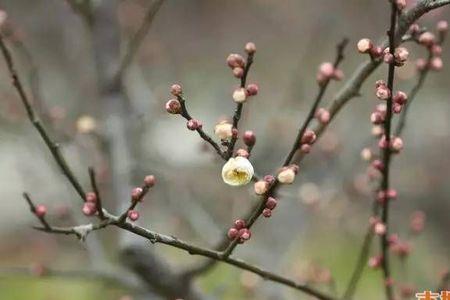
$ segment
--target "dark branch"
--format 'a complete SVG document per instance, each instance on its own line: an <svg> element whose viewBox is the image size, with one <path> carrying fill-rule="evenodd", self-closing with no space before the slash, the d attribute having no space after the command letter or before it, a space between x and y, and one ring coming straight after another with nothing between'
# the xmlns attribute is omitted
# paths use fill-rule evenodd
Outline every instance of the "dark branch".
<svg viewBox="0 0 450 300"><path fill-rule="evenodd" d="M94 169L91 166L88 170L92 188L96 196L96 207L98 214L98 215L101 220L105 219L103 212L102 202L99 191L96 179L96 177Z"/></svg>

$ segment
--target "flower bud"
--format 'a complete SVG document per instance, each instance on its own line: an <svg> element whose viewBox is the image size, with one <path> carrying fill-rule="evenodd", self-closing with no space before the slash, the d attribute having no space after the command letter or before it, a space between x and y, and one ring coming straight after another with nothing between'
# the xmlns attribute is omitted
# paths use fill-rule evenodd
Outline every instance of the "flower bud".
<svg viewBox="0 0 450 300"><path fill-rule="evenodd" d="M241 219L238 219L234 221L234 228L236 228L238 230L242 229L246 227L246 223L245 220Z"/></svg>
<svg viewBox="0 0 450 300"><path fill-rule="evenodd" d="M267 201L266 199L266 203L265 205L267 209L272 210L276 207L277 203L277 200L276 199L272 197L268 197Z"/></svg>
<svg viewBox="0 0 450 300"><path fill-rule="evenodd" d="M247 97L247 92L245 88L237 88L233 93L232 97L235 102L238 103L242 103L246 101Z"/></svg>
<svg viewBox="0 0 450 300"><path fill-rule="evenodd" d="M394 103L392 107L392 109L393 113L398 114L402 111L403 106L397 103Z"/></svg>
<svg viewBox="0 0 450 300"><path fill-rule="evenodd" d="M409 30L412 35L414 35L418 33L419 33L420 29L419 25L416 23L412 23L414 24L410 25Z"/></svg>
<svg viewBox="0 0 450 300"><path fill-rule="evenodd" d="M139 215L140 216L138 211L134 210L129 210L127 214L128 218L132 221L136 221L139 219Z"/></svg>
<svg viewBox="0 0 450 300"><path fill-rule="evenodd" d="M416 60L416 67L418 71L425 71L423 70L427 69L428 65L426 60L422 58L420 58Z"/></svg>
<svg viewBox="0 0 450 300"><path fill-rule="evenodd" d="M430 66L433 71L441 71L443 67L443 62L441 58L439 57L434 57L431 61Z"/></svg>
<svg viewBox="0 0 450 300"><path fill-rule="evenodd" d="M388 143L384 134L379 140L378 145L380 149L384 149L388 147Z"/></svg>
<svg viewBox="0 0 450 300"><path fill-rule="evenodd" d="M267 182L270 185L274 183L275 181L275 177L272 175L265 175L263 178L263 180Z"/></svg>
<svg viewBox="0 0 450 300"><path fill-rule="evenodd" d="M182 89L181 85L177 84L173 84L171 87L170 91L172 95L176 96L177 97L182 95Z"/></svg>
<svg viewBox="0 0 450 300"><path fill-rule="evenodd" d="M375 234L381 236L385 234L386 234L386 225L381 222L379 222L375 224L373 229Z"/></svg>
<svg viewBox="0 0 450 300"><path fill-rule="evenodd" d="M141 198L143 192L142 188L138 187L137 187L133 189L131 193L131 199L134 201L139 201Z"/></svg>
<svg viewBox="0 0 450 300"><path fill-rule="evenodd" d="M294 170L293 169L289 167L285 167L278 173L277 178L279 182L285 184L289 184L293 183L296 174Z"/></svg>
<svg viewBox="0 0 450 300"><path fill-rule="evenodd" d="M191 119L189 120L188 120L186 125L188 129L194 131L202 128L202 124L201 121L195 119Z"/></svg>
<svg viewBox="0 0 450 300"><path fill-rule="evenodd" d="M254 146L254 145L256 141L256 137L253 131L245 131L243 136L243 140L246 145L250 147Z"/></svg>
<svg viewBox="0 0 450 300"><path fill-rule="evenodd" d="M91 216L95 214L96 212L96 207L94 203L90 202L85 202L82 208L82 210L83 214L87 216Z"/></svg>
<svg viewBox="0 0 450 300"><path fill-rule="evenodd" d="M384 114L381 113L377 111L376 111L371 114L370 119L373 124L382 124L384 122L385 118Z"/></svg>
<svg viewBox="0 0 450 300"><path fill-rule="evenodd" d="M377 137L381 136L384 132L384 128L382 126L378 125L374 126L373 125L371 132L372 135Z"/></svg>
<svg viewBox="0 0 450 300"><path fill-rule="evenodd" d="M227 121L222 121L216 125L214 129L214 132L216 136L222 140L228 139L232 137L232 124Z"/></svg>
<svg viewBox="0 0 450 300"><path fill-rule="evenodd" d="M340 69L335 69L333 73L333 74L332 78L338 81L342 80L344 78L344 74L342 70Z"/></svg>
<svg viewBox="0 0 450 300"><path fill-rule="evenodd" d="M387 64L392 64L394 61L394 56L390 53L385 53L383 57L383 61Z"/></svg>
<svg viewBox="0 0 450 300"><path fill-rule="evenodd" d="M312 144L316 141L317 137L314 131L307 129L304 133L301 139L301 144Z"/></svg>
<svg viewBox="0 0 450 300"><path fill-rule="evenodd" d="M182 111L180 102L176 99L172 99L168 101L167 101L165 105L165 108L168 113L173 114L180 114L181 112Z"/></svg>
<svg viewBox="0 0 450 300"><path fill-rule="evenodd" d="M250 96L254 96L258 94L259 88L257 84L253 83L251 84L249 84L246 89L247 91L247 95Z"/></svg>
<svg viewBox="0 0 450 300"><path fill-rule="evenodd" d="M390 142L391 150L396 153L400 152L403 148L404 145L402 139L399 137L393 137Z"/></svg>
<svg viewBox="0 0 450 300"><path fill-rule="evenodd" d="M372 256L368 261L368 266L373 269L379 268L381 265L383 259L382 256Z"/></svg>
<svg viewBox="0 0 450 300"><path fill-rule="evenodd" d="M39 204L40 205L36 205L35 210L35 215L40 218L42 218L46 215L47 211L47 209L45 205Z"/></svg>
<svg viewBox="0 0 450 300"><path fill-rule="evenodd" d="M365 161L370 161L372 157L372 151L368 148L364 148L361 152L361 158Z"/></svg>
<svg viewBox="0 0 450 300"><path fill-rule="evenodd" d="M381 100L386 100L390 98L391 93L390 89L386 86L385 85L381 85L377 88L376 89L376 97Z"/></svg>
<svg viewBox="0 0 450 300"><path fill-rule="evenodd" d="M95 203L97 202L97 198L96 194L92 192L88 192L87 194L86 192L85 201L88 202Z"/></svg>
<svg viewBox="0 0 450 300"><path fill-rule="evenodd" d="M399 91L394 95L393 100L394 102L400 104L400 105L404 105L406 102L408 97L407 97L406 93L402 92L403 91Z"/></svg>
<svg viewBox="0 0 450 300"><path fill-rule="evenodd" d="M382 56L383 54L383 49L381 47L377 46L375 47L373 47L370 51L371 56L374 58L378 58Z"/></svg>
<svg viewBox="0 0 450 300"><path fill-rule="evenodd" d="M244 69L240 67L236 67L234 68L233 69L233 73L234 77L238 78L242 78L244 73Z"/></svg>
<svg viewBox="0 0 450 300"><path fill-rule="evenodd" d="M150 188L154 186L156 182L156 179L154 175L146 175L144 179L144 183L146 187Z"/></svg>
<svg viewBox="0 0 450 300"><path fill-rule="evenodd" d="M265 194L268 190L269 186L267 182L262 180L261 181L257 181L254 185L254 190L257 195L261 195Z"/></svg>
<svg viewBox="0 0 450 300"><path fill-rule="evenodd" d="M406 4L406 0L394 0L396 1L396 5L398 9L399 10L403 10L406 6L407 2Z"/></svg>
<svg viewBox="0 0 450 300"><path fill-rule="evenodd" d="M252 42L248 42L245 46L245 51L249 54L254 54L256 51L256 47L254 43Z"/></svg>
<svg viewBox="0 0 450 300"><path fill-rule="evenodd" d="M395 56L395 61L397 66L403 66L404 64L407 60L409 56L409 52L406 48L402 47L399 47L395 49L394 58Z"/></svg>
<svg viewBox="0 0 450 300"><path fill-rule="evenodd" d="M230 68L235 69L233 68L239 67L243 68L245 65L245 61L243 57L241 55L237 54L230 54L227 58L227 63Z"/></svg>
<svg viewBox="0 0 450 300"><path fill-rule="evenodd" d="M395 200L396 199L398 194L396 190L391 188L386 191L386 198L391 200Z"/></svg>
<svg viewBox="0 0 450 300"><path fill-rule="evenodd" d="M262 213L263 216L267 218L271 217L272 213L272 211L270 209L266 208L265 208Z"/></svg>
<svg viewBox="0 0 450 300"><path fill-rule="evenodd" d="M357 48L360 53L369 53L372 48L373 48L373 44L371 40L366 38L359 40L357 44Z"/></svg>
<svg viewBox="0 0 450 300"><path fill-rule="evenodd" d="M226 184L233 186L240 186L248 184L251 180L254 174L254 170L249 160L244 157L239 156L229 159L224 165L222 169L222 178Z"/></svg>
<svg viewBox="0 0 450 300"><path fill-rule="evenodd" d="M302 144L300 148L300 151L305 154L306 154L310 153L311 149L311 145L307 144Z"/></svg>
<svg viewBox="0 0 450 300"><path fill-rule="evenodd" d="M330 112L324 108L319 108L316 113L315 115L319 122L323 124L327 124L330 121L331 117Z"/></svg>
<svg viewBox="0 0 450 300"><path fill-rule="evenodd" d="M238 235L238 231L239 233L238 229L234 228L230 228L228 231L227 235L230 240L234 240Z"/></svg>
<svg viewBox="0 0 450 300"><path fill-rule="evenodd" d="M381 171L384 169L384 165L382 161L378 159L374 160L372 163L372 167L373 167L378 170Z"/></svg>
<svg viewBox="0 0 450 300"><path fill-rule="evenodd" d="M423 45L428 47L432 46L435 42L435 36L433 33L429 32L423 32L419 37L419 43Z"/></svg>
<svg viewBox="0 0 450 300"><path fill-rule="evenodd" d="M245 228L241 229L240 229L238 233L240 238L242 241L246 241L250 239L251 237L251 233L249 229Z"/></svg>
<svg viewBox="0 0 450 300"><path fill-rule="evenodd" d="M435 56L441 56L442 54L442 47L439 45L433 45L431 48L432 54Z"/></svg>

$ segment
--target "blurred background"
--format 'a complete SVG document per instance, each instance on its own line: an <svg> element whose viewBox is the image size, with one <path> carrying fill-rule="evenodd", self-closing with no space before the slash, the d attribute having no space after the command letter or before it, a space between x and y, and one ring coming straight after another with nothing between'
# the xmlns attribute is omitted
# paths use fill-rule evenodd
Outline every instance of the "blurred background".
<svg viewBox="0 0 450 300"><path fill-rule="evenodd" d="M316 94L315 76L319 63L334 60L336 43L346 36L351 40L341 69L348 77L366 57L356 52L355 44L361 38L366 37L378 42L384 40L389 17L387 1L369 0L249 0L245 1L167 0L160 9L123 79L128 104L125 116L103 99L97 67L102 66L102 47L108 49L109 45L95 46L89 28L64 0L0 0L0 9L6 12L12 33L8 41L21 77L51 135L60 143L69 163L85 187L89 189L88 167L93 166L98 174L104 207L116 213L130 198L118 196L141 184L145 174L154 174L158 181L140 208L139 225L211 248L219 241L235 219L243 216L256 202L251 185L235 188L225 185L219 176L223 163L185 123L181 117L167 114L163 106L170 97L169 88L172 83L181 82L191 115L202 121L204 130L213 135L214 125L222 118L232 116L235 105L230 96L238 83L224 61L229 53L242 53L246 41L254 41L258 50L247 82L259 84L260 93L246 104L240 128L254 131L258 138L250 160L259 174L273 173L283 161ZM35 220L21 196L27 190L37 202L47 205L50 223L57 225L75 225L93 221L82 215L79 199L58 168L41 139L26 118L25 112L14 90L2 57L0 76L0 299L14 300L89 299L138 299L142 296L128 285L98 276L79 275L76 271L127 276L120 249L123 243L150 244L112 228L90 235L85 244L71 236L54 236L32 230ZM331 294L342 293L353 269L368 224L373 196L366 174L368 163L361 159L360 152L365 147L376 149L369 116L377 102L373 94L374 81L386 77L387 68L383 64L364 85L360 96L351 100L339 114L300 167L300 175L292 186L281 188L279 205L270 219L260 219L252 230L252 240L235 250L235 256L316 287ZM414 284L418 290L434 289L450 263L449 218L450 135L449 52L444 44L444 71L431 74L411 109L404 135L405 148L401 155L395 156L392 167L392 184L399 192L399 200L392 204L391 230L411 243L412 250L408 259L393 258L394 277L398 285ZM195 281L195 288L211 299L310 299L303 294L226 265L220 264ZM138 29L152 0L113 1L114 16L119 28L122 56L130 38ZM151 250L175 271L202 260L165 245L154 245ZM383 291L380 271L366 268L355 299L382 299ZM412 60L397 73L398 89L409 91L417 79L414 60L426 55L424 50L408 43ZM426 227L421 235L410 235L410 215L419 210L426 214ZM432 30L439 19L449 20L450 9L444 8L423 17L419 23ZM345 81L332 83L324 99L325 107ZM112 150L120 133L126 142L124 156ZM91 5L96 9L110 0L94 0ZM144 299L161 299L157 292L152 292ZM129 180L125 187L117 187L117 179ZM44 276L47 269L58 270L56 276ZM373 245L371 255L378 255L378 239ZM126 123L126 132L116 131L117 126ZM106 62L103 69L118 67Z"/></svg>

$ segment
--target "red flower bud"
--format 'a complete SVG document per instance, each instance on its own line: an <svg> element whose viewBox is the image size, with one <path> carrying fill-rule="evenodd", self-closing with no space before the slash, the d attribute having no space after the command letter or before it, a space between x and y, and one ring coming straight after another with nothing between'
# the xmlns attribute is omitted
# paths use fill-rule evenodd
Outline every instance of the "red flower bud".
<svg viewBox="0 0 450 300"><path fill-rule="evenodd" d="M253 131L245 131L243 136L243 140L244 142L247 146L251 147L255 144L256 140L256 137Z"/></svg>
<svg viewBox="0 0 450 300"><path fill-rule="evenodd" d="M45 216L47 212L47 210L46 206L39 204L40 205L36 205L35 210L35 214L36 216L41 218Z"/></svg>
<svg viewBox="0 0 450 300"><path fill-rule="evenodd" d="M138 211L134 210L130 210L130 212L129 210L127 214L128 218L132 221L135 221L139 219L139 215L140 216Z"/></svg>

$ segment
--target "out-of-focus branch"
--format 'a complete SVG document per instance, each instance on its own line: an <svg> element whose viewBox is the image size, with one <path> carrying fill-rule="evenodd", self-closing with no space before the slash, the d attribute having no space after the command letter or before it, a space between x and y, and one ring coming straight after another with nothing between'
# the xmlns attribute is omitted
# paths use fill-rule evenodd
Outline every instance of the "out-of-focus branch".
<svg viewBox="0 0 450 300"><path fill-rule="evenodd" d="M128 67L131 63L133 58L138 50L141 44L149 30L156 15L159 10L164 2L164 0L156 0L149 7L142 23L137 31L133 36L129 42L127 46L125 54L122 59L119 65L119 68L116 75L116 80L120 80Z"/></svg>
<svg viewBox="0 0 450 300"><path fill-rule="evenodd" d="M3 37L0 33L0 48L7 65L10 75L12 79L12 83L16 90L22 102L27 113L28 118L46 144L56 162L60 167L63 173L69 181L84 202L85 197L85 193L80 183L73 173L73 172L65 160L59 149L59 145L52 140L41 122L36 115L22 85L15 68L11 54L6 45Z"/></svg>

